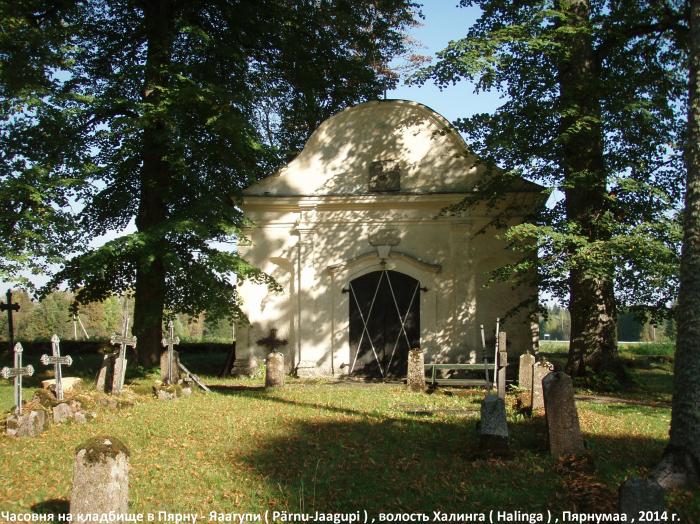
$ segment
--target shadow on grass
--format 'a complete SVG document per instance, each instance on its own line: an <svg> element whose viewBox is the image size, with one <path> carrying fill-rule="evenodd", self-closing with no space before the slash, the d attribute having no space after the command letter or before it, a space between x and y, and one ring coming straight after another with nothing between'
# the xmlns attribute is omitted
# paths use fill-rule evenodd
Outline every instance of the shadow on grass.
<svg viewBox="0 0 700 524"><path fill-rule="evenodd" d="M255 452L242 456L231 450L227 462L243 461L246 468L253 468L269 484L270 492L283 493L283 500L274 502L278 507L303 508L307 511L335 511L348 512L366 509L371 513L386 511L430 512L436 510L456 513L492 509L506 509L528 511L560 510L595 511L595 507L583 508L580 501L581 485L571 492L566 479L556 472L555 464L547 451L546 425L543 418L526 419L510 424L512 454L507 460L485 456L479 452L475 419L454 418L444 419L372 417L363 412L260 396L260 400L310 407L354 417L346 420L326 419L321 415L314 420L296 420L285 423L283 436L260 441ZM592 480L608 483L606 507L615 504L617 482L637 473L641 452L652 461L659 457L665 443L660 439L641 437L588 436L595 461L600 466Z"/></svg>
<svg viewBox="0 0 700 524"><path fill-rule="evenodd" d="M47 515L54 515L54 521L58 521L59 516L66 516L69 512L69 501L65 499L52 499L37 503L31 506L32 512L36 514Z"/></svg>

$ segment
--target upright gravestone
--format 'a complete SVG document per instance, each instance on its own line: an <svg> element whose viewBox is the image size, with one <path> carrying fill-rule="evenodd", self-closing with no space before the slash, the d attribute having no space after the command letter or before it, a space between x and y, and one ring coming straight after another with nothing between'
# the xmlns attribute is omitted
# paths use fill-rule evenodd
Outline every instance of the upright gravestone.
<svg viewBox="0 0 700 524"><path fill-rule="evenodd" d="M542 358L541 361L536 363L533 368L533 377L531 399L532 404L531 406L533 411L542 409L545 407L544 403L542 385L543 379L549 374L553 372L553 365Z"/></svg>
<svg viewBox="0 0 700 524"><path fill-rule="evenodd" d="M65 356L61 356L60 351L60 338L55 334L51 337L52 349L52 356L42 355L40 360L43 365L53 365L54 367L55 392L57 400L64 400L64 395L62 373L62 365L71 366L72 364L72 359L69 355Z"/></svg>
<svg viewBox="0 0 700 524"><path fill-rule="evenodd" d="M419 392L424 391L426 387L425 375L424 352L421 348L414 348L409 351L408 357L407 380L407 386L409 390Z"/></svg>
<svg viewBox="0 0 700 524"><path fill-rule="evenodd" d="M640 512L657 512L660 514L665 511L665 493L663 488L655 481L650 479L633 478L624 482L619 488L618 509L620 514L626 514L630 522L634 519L638 519Z"/></svg>
<svg viewBox="0 0 700 524"><path fill-rule="evenodd" d="M178 361L179 363L179 356L178 352L174 350L174 346L180 343L180 338L174 335L174 325L172 319L168 323L168 337L162 338L162 345L168 349L161 354L160 364L161 374L161 382L168 384L177 384L180 379Z"/></svg>
<svg viewBox="0 0 700 524"><path fill-rule="evenodd" d="M519 357L518 387L527 391L532 389L535 358L529 351Z"/></svg>
<svg viewBox="0 0 700 524"><path fill-rule="evenodd" d="M285 377L284 360L284 355L276 349L287 344L287 340L277 338L277 329L271 328L268 336L257 340L257 344L267 348L270 352L267 357L266 364L265 385L269 387L283 386Z"/></svg>
<svg viewBox="0 0 700 524"><path fill-rule="evenodd" d="M571 377L563 372L552 372L545 377L542 382L550 449L552 456L556 457L585 454L585 448L581 434L579 420L574 399L574 392Z"/></svg>
<svg viewBox="0 0 700 524"><path fill-rule="evenodd" d="M285 380L284 355L280 352L272 352L268 354L266 361L265 386L268 387L279 387L284 385Z"/></svg>
<svg viewBox="0 0 700 524"><path fill-rule="evenodd" d="M115 358L112 385L112 394L120 394L123 388L127 363L126 354L127 346L136 347L137 340L135 336L129 336L129 315L125 311L121 335L114 334L109 341L113 345L119 345L119 353Z"/></svg>
<svg viewBox="0 0 700 524"><path fill-rule="evenodd" d="M76 448L73 482L70 504L70 513L74 522L84 519L86 515L118 515L128 513L128 486L129 452L125 445L114 437L102 436L90 439Z"/></svg>
<svg viewBox="0 0 700 524"><path fill-rule="evenodd" d="M479 436L479 446L482 451L496 452L508 450L508 438L509 434L508 430L504 400L498 396L493 394L488 394L483 401L481 407L481 417L478 428Z"/></svg>
<svg viewBox="0 0 700 524"><path fill-rule="evenodd" d="M112 389L114 369L117 355L113 353L104 354L101 366L96 379L96 390L107 393L111 393Z"/></svg>

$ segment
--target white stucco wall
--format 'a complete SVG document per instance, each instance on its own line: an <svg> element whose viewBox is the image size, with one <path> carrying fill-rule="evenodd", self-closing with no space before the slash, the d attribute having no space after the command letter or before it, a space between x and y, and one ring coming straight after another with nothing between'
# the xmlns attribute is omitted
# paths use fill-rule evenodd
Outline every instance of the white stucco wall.
<svg viewBox="0 0 700 524"><path fill-rule="evenodd" d="M351 280L366 273L384 268L409 274L428 290L420 293L420 344L427 352L426 361L465 361L471 349L480 349L480 323L492 334L497 317L505 317L512 307L536 293L536 289L499 284L484 288L487 273L522 256L508 250L492 228L484 234L476 234L499 210L484 206L456 216L440 212L463 199L484 174L460 137L443 118L421 104L403 101L369 102L343 111L322 124L298 157L278 173L247 189L243 207L254 225L248 233L250 244L239 248L246 259L274 277L284 290L275 295L262 286L244 282L239 287L250 326L238 326L236 367L241 371L266 352L254 342L274 327L289 343L284 349L288 364L303 374L344 374L352 356L348 335L349 294L341 292ZM379 159L398 162L401 174L400 191L376 193L368 191L368 166ZM502 328L508 332L510 352L516 356L532 346L532 333L527 310L507 319ZM524 184L508 194L502 205L518 204L525 212L541 200L534 185ZM387 234L398 238L398 245L377 247L377 238Z"/></svg>

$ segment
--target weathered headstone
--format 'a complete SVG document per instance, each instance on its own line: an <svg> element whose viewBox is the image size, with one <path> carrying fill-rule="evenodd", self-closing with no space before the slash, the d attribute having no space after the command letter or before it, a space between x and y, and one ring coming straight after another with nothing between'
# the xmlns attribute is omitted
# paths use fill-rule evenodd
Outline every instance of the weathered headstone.
<svg viewBox="0 0 700 524"><path fill-rule="evenodd" d="M126 353L127 346L136 347L137 340L135 336L129 336L129 315L125 311L121 335L115 334L110 338L110 344L115 345L119 345L119 352L115 359L111 393L116 394L120 394L123 388L127 363Z"/></svg>
<svg viewBox="0 0 700 524"><path fill-rule="evenodd" d="M70 504L70 513L74 522L89 515L118 515L128 513L128 488L129 452L125 445L117 439L113 437L102 436L88 440L76 448L73 482Z"/></svg>
<svg viewBox="0 0 700 524"><path fill-rule="evenodd" d="M168 323L168 338L164 337L162 340L162 345L168 349L161 355L160 370L161 368L161 379L164 383L171 384L175 384L179 382L179 368L177 364L178 360L178 352L174 351L174 346L180 343L180 338L174 335L174 325L172 319Z"/></svg>
<svg viewBox="0 0 700 524"><path fill-rule="evenodd" d="M60 424L69 420L73 418L74 412L70 405L66 402L55 405L52 410L53 420L55 424Z"/></svg>
<svg viewBox="0 0 700 524"><path fill-rule="evenodd" d="M519 357L519 364L518 387L529 392L532 389L535 358L529 351Z"/></svg>
<svg viewBox="0 0 700 524"><path fill-rule="evenodd" d="M549 437L550 451L553 457L558 457L572 455L585 455L585 448L581 434L579 420L574 399L573 383L570 376L562 372L552 372L545 377L542 382L546 417Z"/></svg>
<svg viewBox="0 0 700 524"><path fill-rule="evenodd" d="M410 391L424 391L426 387L424 357L424 351L419 348L414 348L409 351L408 356L407 379L407 386Z"/></svg>
<svg viewBox="0 0 700 524"><path fill-rule="evenodd" d="M268 355L266 360L265 383L265 387L280 387L284 385L285 379L284 354L280 352L273 352Z"/></svg>
<svg viewBox="0 0 700 524"><path fill-rule="evenodd" d="M52 357L45 354L41 356L40 360L43 365L53 365L54 367L55 393L58 400L64 400L64 394L62 376L62 365L71 366L72 364L72 358L69 356L61 356L60 351L60 338L55 334L51 337L52 349Z"/></svg>
<svg viewBox="0 0 700 524"><path fill-rule="evenodd" d="M107 393L111 393L112 389L114 373L115 363L117 356L115 353L104 354L101 366L96 379L96 390Z"/></svg>
<svg viewBox="0 0 700 524"><path fill-rule="evenodd" d="M536 363L533 368L533 378L531 399L532 405L531 403L532 411L545 408L544 403L542 387L542 380L549 374L553 372L553 368L552 364L543 359L541 361Z"/></svg>
<svg viewBox="0 0 700 524"><path fill-rule="evenodd" d="M19 415L15 414L10 415L6 420L6 435L14 437L35 437L41 433L46 429L47 421L46 413L42 410L33 410L27 413Z"/></svg>
<svg viewBox="0 0 700 524"><path fill-rule="evenodd" d="M22 357L23 349L21 343L17 342L14 347L14 368L3 367L0 371L0 376L5 379L14 378L14 389L15 413L18 417L22 415L22 376L32 376L34 373L34 368L30 365L23 367L22 364Z"/></svg>
<svg viewBox="0 0 700 524"><path fill-rule="evenodd" d="M481 418L478 428L480 449L486 451L504 451L508 449L508 438L509 434L508 430L504 400L496 395L492 394L488 394L481 403Z"/></svg>
<svg viewBox="0 0 700 524"><path fill-rule="evenodd" d="M171 354L168 350L161 353L160 360L160 380L165 384L176 384L180 382L179 357L179 352L173 350ZM175 368L170 374L169 370L171 363ZM172 376L172 382L169 376Z"/></svg>
<svg viewBox="0 0 700 524"><path fill-rule="evenodd" d="M663 512L665 509L665 494L664 489L655 481L650 479L634 478L628 480L621 485L619 489L618 508L619 512L626 514L630 521L639 519L639 513L648 511L657 512Z"/></svg>

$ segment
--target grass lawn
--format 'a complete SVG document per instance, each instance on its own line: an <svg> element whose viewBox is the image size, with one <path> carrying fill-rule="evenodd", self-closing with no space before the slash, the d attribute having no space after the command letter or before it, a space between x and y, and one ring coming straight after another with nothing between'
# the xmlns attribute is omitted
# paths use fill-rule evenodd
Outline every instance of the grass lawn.
<svg viewBox="0 0 700 524"><path fill-rule="evenodd" d="M524 511L565 510L598 511L615 506L617 485L627 477L646 472L659 458L667 438L671 410L663 405L641 404L578 402L581 425L597 468L593 474L568 475L547 456L545 420L524 418L513 409L514 395L508 396L512 459L488 459L477 455L476 423L483 390L439 390L431 394L409 393L401 384L376 384L290 381L286 387L269 391L260 387L262 380L215 379L214 375L224 355L185 355L183 361L215 390L210 394L199 393L176 401L157 401L144 394L131 395L134 404L112 411L95 403L96 420L84 425L53 426L39 438L18 440L0 436L3 481L0 485L0 511L45 513L65 510L70 493L74 448L94 435L112 435L122 440L131 450L130 509L135 512L199 513L206 522L209 511L261 513L266 510L355 512L463 512L510 509ZM680 492L671 495L671 506L688 523L700 522L700 495ZM132 369L132 391L144 393L155 375ZM0 409L9 410L12 402L9 380L0 385ZM99 362L84 361L82 370ZM31 386L24 395L31 398Z"/></svg>

